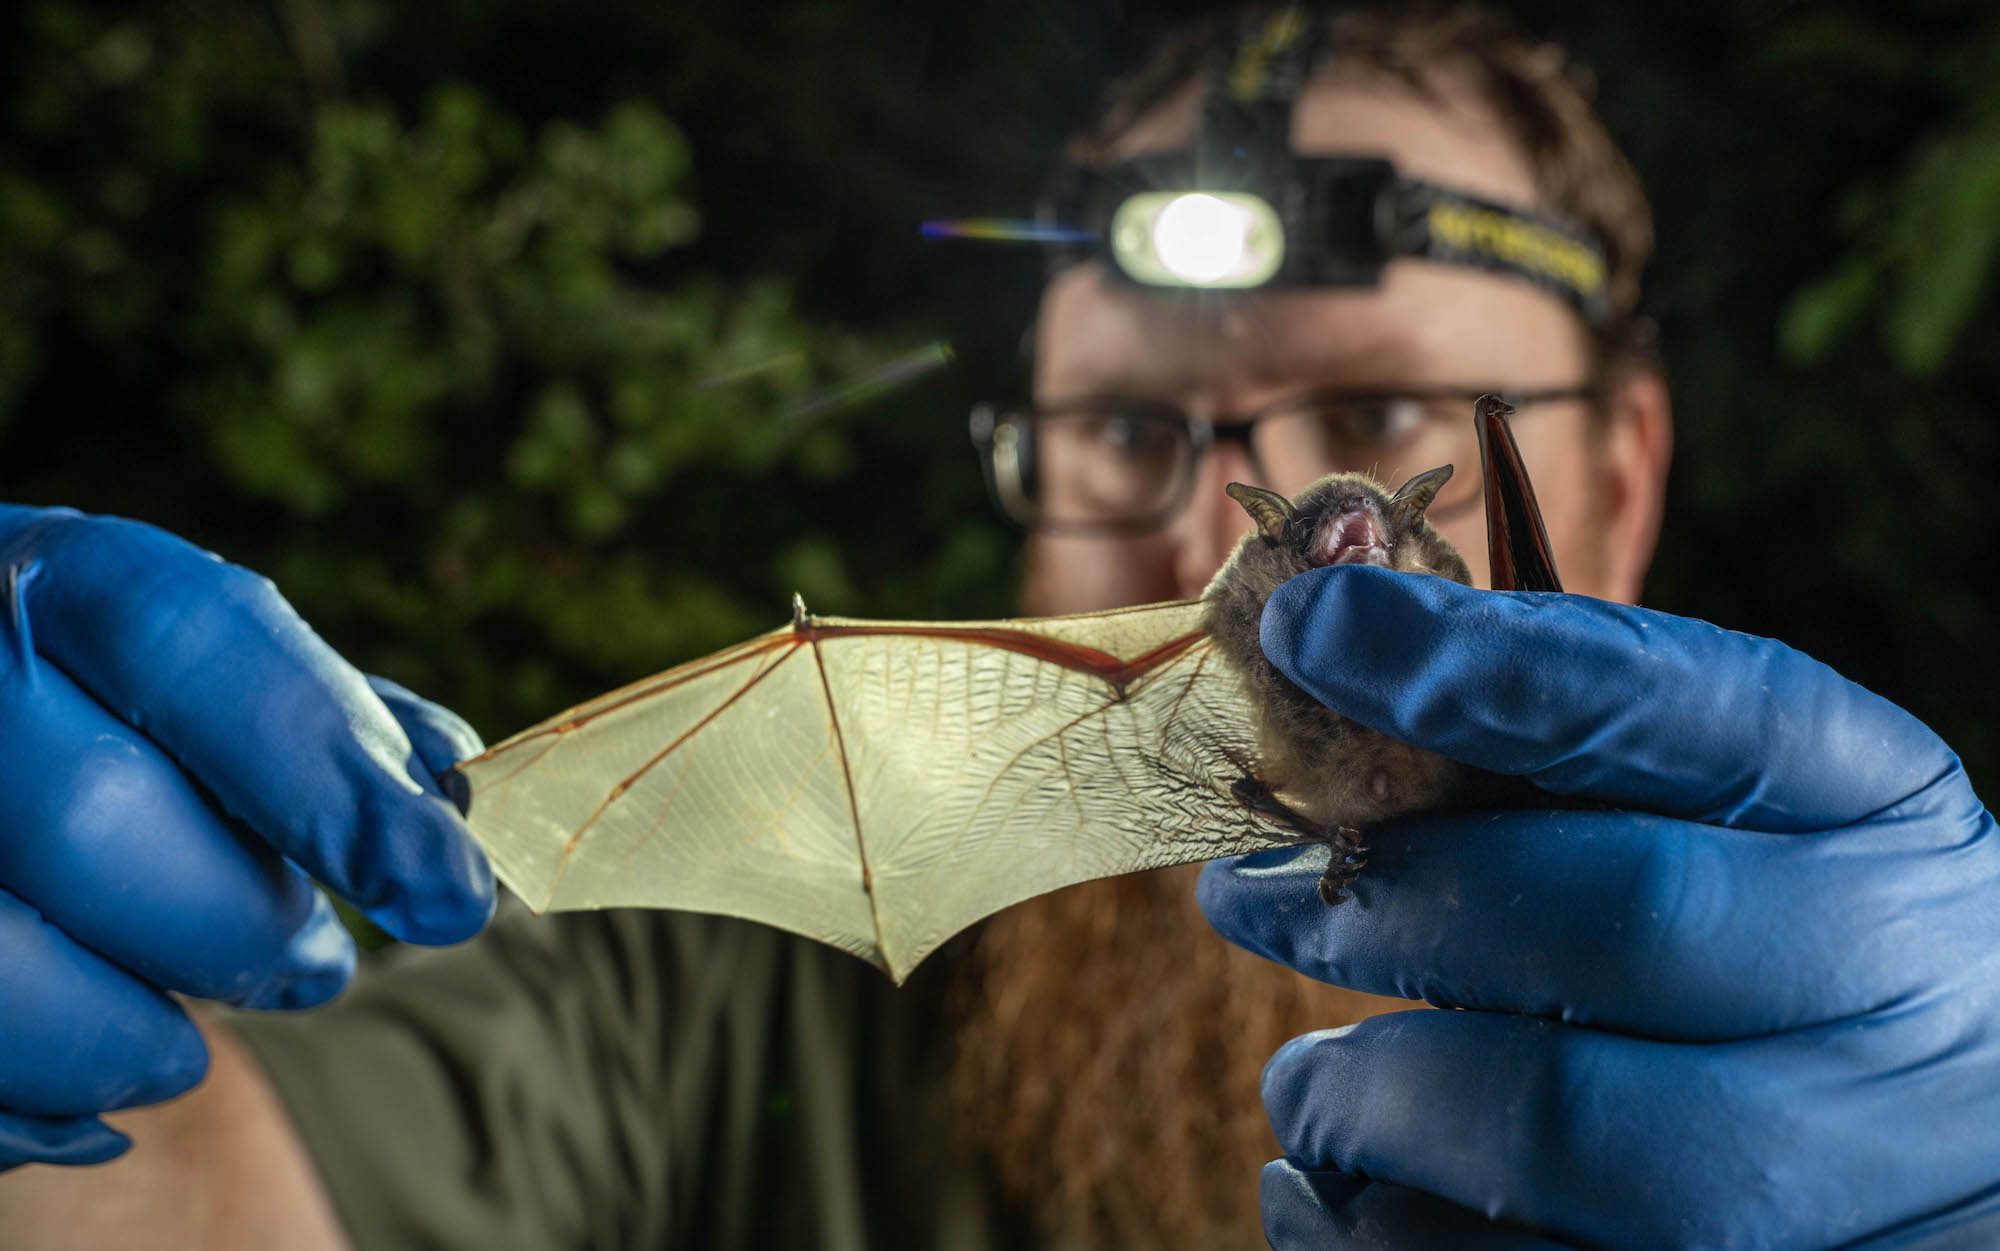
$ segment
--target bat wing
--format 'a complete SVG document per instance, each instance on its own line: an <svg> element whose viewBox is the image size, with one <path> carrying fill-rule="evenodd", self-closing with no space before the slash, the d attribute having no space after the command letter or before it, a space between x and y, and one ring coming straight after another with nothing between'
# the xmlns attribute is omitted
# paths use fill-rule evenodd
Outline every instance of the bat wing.
<svg viewBox="0 0 2000 1251"><path fill-rule="evenodd" d="M582 704L459 765L473 792L469 821L504 881L536 910L645 906L723 913L779 926L863 956L901 982L921 959L966 926L1012 903L1080 881L1251 850L1271 838L1228 789L1255 756L1255 732L1244 680L1203 634L1198 601L1069 617L940 625L806 617L800 606L792 625Z"/></svg>
<svg viewBox="0 0 2000 1251"><path fill-rule="evenodd" d="M1497 396L1481 396L1475 407L1475 424L1480 451L1488 536L1490 583L1494 589L1561 592L1562 587L1537 499L1508 420L1514 409Z"/></svg>

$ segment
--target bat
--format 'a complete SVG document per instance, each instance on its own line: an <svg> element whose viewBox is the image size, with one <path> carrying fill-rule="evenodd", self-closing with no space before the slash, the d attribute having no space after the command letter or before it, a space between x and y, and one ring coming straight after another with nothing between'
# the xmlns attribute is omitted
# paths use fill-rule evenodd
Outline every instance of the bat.
<svg viewBox="0 0 2000 1251"><path fill-rule="evenodd" d="M1412 478L1392 494L1360 474L1333 474L1293 499L1237 483L1229 491L1256 522L1200 599L1064 617L953 623L875 621L811 616L795 597L790 624L576 706L459 764L471 827L504 882L535 911L644 906L735 915L800 933L869 960L900 984L924 957L965 927L1013 903L1081 881L1305 841L1333 848L1320 893L1333 904L1360 868L1364 829L1397 813L1448 803L1464 791L1469 770L1341 719L1292 685L1264 659L1256 639L1261 606L1281 580L1314 565L1360 562L1469 581L1464 563L1422 515L1453 469L1445 465ZM1479 401L1490 541L1506 535L1509 566L1555 588L1545 535L1500 400Z"/></svg>
<svg viewBox="0 0 2000 1251"><path fill-rule="evenodd" d="M1280 583L1317 566L1364 563L1471 583L1465 561L1425 522L1424 511L1454 471L1450 464L1416 475L1391 495L1364 474L1334 474L1320 480L1295 498L1236 482L1226 488L1256 523L1203 593L1204 627L1211 644L1247 682L1250 715L1258 728L1256 761L1242 761L1230 788L1247 810L1303 837L1328 843L1333 853L1319 890L1327 905L1339 902L1361 864L1363 829L1404 812L1449 804L1465 790L1471 772L1442 757L1352 723L1302 691L1265 658L1259 639L1263 607Z"/></svg>

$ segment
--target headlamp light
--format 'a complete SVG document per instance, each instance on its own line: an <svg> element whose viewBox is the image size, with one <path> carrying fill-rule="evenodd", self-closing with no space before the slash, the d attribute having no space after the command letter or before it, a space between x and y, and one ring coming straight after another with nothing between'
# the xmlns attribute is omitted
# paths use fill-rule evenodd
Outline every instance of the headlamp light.
<svg viewBox="0 0 2000 1251"><path fill-rule="evenodd" d="M1144 283L1222 289L1242 289L1264 285L1280 270L1285 250L1284 228L1274 208L1259 196L1240 192L1189 192L1157 191L1129 195L1115 210L1109 228L1108 247L1121 271Z"/></svg>

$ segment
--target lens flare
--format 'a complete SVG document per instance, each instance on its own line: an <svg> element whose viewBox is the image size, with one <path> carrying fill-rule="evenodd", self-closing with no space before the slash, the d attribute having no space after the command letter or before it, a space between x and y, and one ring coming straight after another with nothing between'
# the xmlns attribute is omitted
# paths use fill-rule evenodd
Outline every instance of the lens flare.
<svg viewBox="0 0 2000 1251"><path fill-rule="evenodd" d="M924 220L920 228L922 237L938 239L948 238L1003 242L1042 243L1087 243L1097 237L1093 231L1028 219L990 218Z"/></svg>

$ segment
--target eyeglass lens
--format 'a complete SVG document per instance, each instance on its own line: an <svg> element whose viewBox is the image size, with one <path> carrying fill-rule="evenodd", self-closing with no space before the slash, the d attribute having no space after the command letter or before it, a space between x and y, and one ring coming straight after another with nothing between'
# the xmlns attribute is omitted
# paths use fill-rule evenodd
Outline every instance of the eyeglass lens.
<svg viewBox="0 0 2000 1251"><path fill-rule="evenodd" d="M1174 410L1136 403L1131 406L1010 414L1019 436L1008 444L1030 459L1022 476L1021 502L1039 524L1086 526L1163 520L1182 504L1193 479L1195 445L1187 422ZM1431 507L1434 516L1468 506L1480 495L1477 437L1471 419L1469 397L1321 397L1258 416L1248 438L1262 485L1293 496L1330 472L1362 471L1391 486L1437 465L1453 464L1458 470Z"/></svg>

